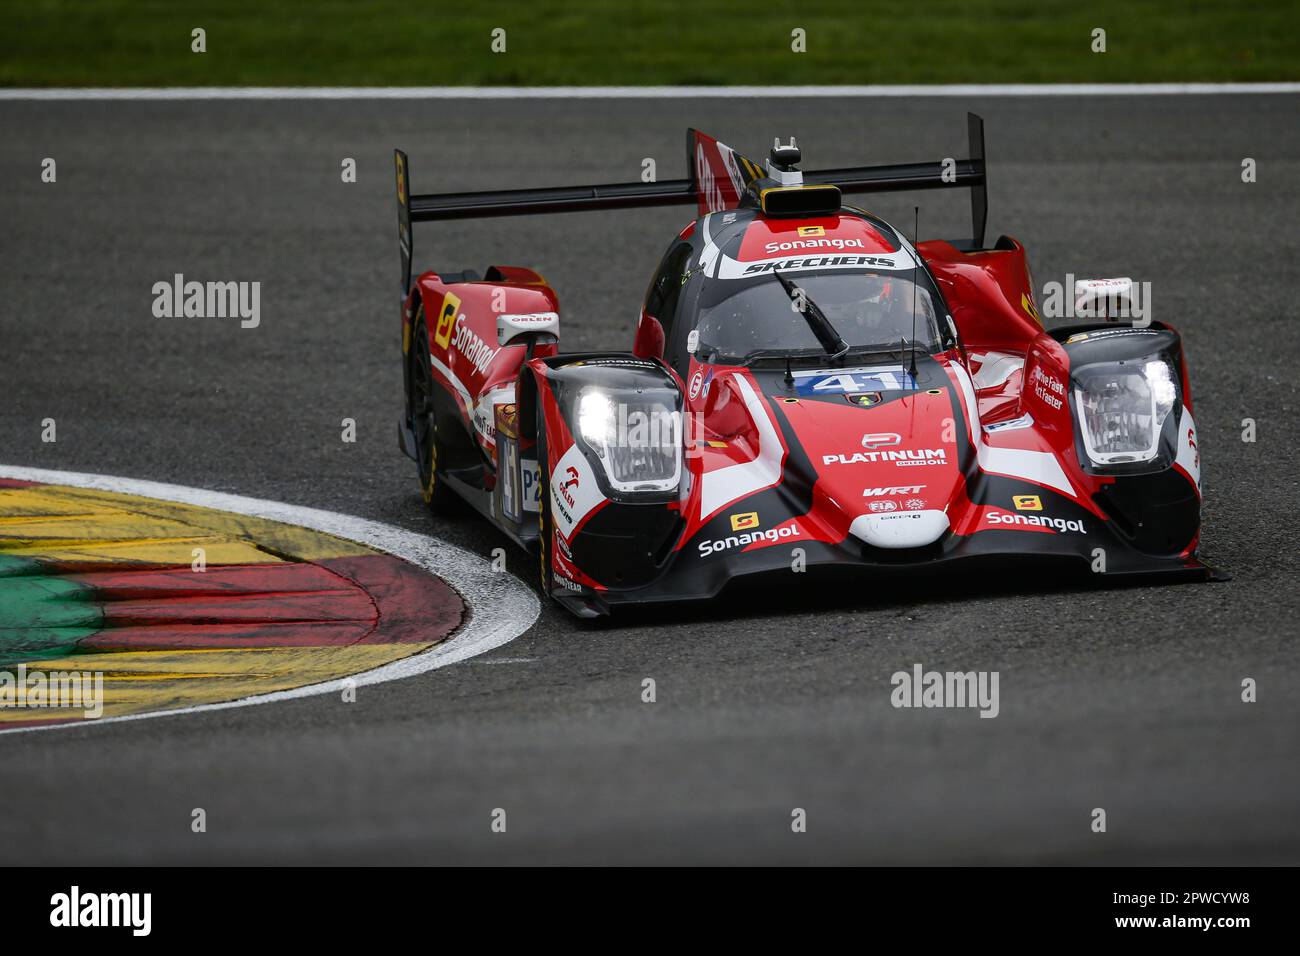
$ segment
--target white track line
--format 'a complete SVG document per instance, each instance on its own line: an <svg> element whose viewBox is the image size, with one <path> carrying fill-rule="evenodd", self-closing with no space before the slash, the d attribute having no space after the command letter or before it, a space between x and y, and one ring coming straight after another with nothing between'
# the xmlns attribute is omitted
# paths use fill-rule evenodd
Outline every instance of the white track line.
<svg viewBox="0 0 1300 956"><path fill-rule="evenodd" d="M109 491L201 506L307 527L364 544L404 559L448 582L460 595L470 611L470 621L448 640L418 654L361 673L323 683L229 701L154 712L35 727L22 727L0 730L0 734L79 727L255 705L329 693L341 693L346 687L380 683L412 676L474 657L506 644L532 626L541 611L536 595L511 574L492 571L489 561L439 539L354 516L230 494L142 480L0 465L0 477Z"/></svg>
<svg viewBox="0 0 1300 956"><path fill-rule="evenodd" d="M1157 95L1257 94L1300 93L1300 82L1264 82L1252 83L1021 84L758 86L460 87L181 87L159 88L22 88L0 89L0 100L82 101L93 100L347 100L356 99L443 100L578 99L789 98L856 97L860 98Z"/></svg>

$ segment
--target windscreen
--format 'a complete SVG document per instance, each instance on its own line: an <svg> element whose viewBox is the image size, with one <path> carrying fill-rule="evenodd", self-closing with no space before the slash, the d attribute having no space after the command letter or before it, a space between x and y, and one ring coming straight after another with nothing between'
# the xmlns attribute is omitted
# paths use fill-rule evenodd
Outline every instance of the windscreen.
<svg viewBox="0 0 1300 956"><path fill-rule="evenodd" d="M852 273L837 271L818 274L794 273L788 277L818 306L844 341L853 349L875 347L898 348L901 339L912 341L929 353L939 348L935 304L924 276L921 285L914 285L910 273ZM759 355L814 353L822 350L816 336L776 277L769 274L753 282L706 282L700 296L697 346L694 353L702 362L740 363Z"/></svg>

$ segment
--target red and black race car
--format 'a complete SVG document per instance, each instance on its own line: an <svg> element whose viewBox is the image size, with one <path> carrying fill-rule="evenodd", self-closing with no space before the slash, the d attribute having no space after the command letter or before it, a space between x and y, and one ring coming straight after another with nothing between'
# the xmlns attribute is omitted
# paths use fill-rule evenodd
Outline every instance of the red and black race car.
<svg viewBox="0 0 1300 956"><path fill-rule="evenodd" d="M801 172L799 149L778 143L763 166L696 130L688 133L690 178L678 181L411 196L407 157L396 152L403 299L402 324L406 407L400 423L401 447L417 464L424 498L436 508L467 501L519 544L539 553L543 590L580 616L604 615L619 605L709 598L740 576L839 565L871 572L972 559L1061 558L1103 575L1161 572L1204 578L1209 569L1196 558L1200 521L1199 459L1187 372L1178 332L1164 324L1114 320L1127 279L1080 283L1081 297L1104 303L1086 323L1044 330L1021 243L1004 236L985 248L986 182L982 120L970 115L968 159ZM699 216L673 239L651 280L629 353L561 353L559 299L540 274L528 268L491 265L483 274L427 270L411 285L411 224L418 221L666 205L697 204ZM843 203L843 192L970 188L973 228L971 239L916 243L881 218Z"/></svg>

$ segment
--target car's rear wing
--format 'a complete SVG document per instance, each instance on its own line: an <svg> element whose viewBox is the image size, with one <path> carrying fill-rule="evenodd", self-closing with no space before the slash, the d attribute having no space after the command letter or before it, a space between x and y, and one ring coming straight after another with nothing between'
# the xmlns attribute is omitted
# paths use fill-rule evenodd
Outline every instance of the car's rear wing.
<svg viewBox="0 0 1300 956"><path fill-rule="evenodd" d="M401 149L395 151L403 296L409 291L411 278L411 223L501 216L697 204L702 213L737 206L746 192L756 192L763 184L778 186L779 182L769 179L770 171L693 128L687 137L689 178L664 181L455 193L411 195L408 158ZM972 237L952 243L964 250L982 249L987 219L987 197L983 121L976 114L968 114L969 157L934 162L836 168L801 173L805 185L835 185L843 192L883 192L962 187L971 189Z"/></svg>

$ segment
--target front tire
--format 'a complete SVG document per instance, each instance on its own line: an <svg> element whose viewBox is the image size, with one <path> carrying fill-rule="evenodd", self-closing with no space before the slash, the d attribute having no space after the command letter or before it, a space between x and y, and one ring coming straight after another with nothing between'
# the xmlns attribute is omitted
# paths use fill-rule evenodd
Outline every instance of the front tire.
<svg viewBox="0 0 1300 956"><path fill-rule="evenodd" d="M432 512L443 514L453 511L458 503L456 495L441 479L439 468L440 459L445 461L439 438L436 395L439 387L433 378L427 326L422 304L413 320L412 339L407 357L408 364L407 413L413 436L420 488L423 499Z"/></svg>
<svg viewBox="0 0 1300 956"><path fill-rule="evenodd" d="M553 556L554 526L550 509L549 472L545 425L539 408L536 429L536 452L539 470L539 500L538 504L540 585L544 597L550 597L553 574Z"/></svg>

